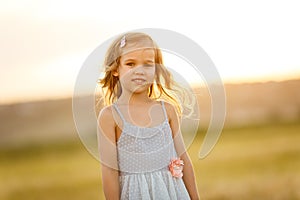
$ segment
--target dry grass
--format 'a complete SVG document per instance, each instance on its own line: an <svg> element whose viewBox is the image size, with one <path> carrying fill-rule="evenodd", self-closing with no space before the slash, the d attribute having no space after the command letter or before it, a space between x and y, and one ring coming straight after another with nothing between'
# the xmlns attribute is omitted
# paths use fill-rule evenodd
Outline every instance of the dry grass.
<svg viewBox="0 0 300 200"><path fill-rule="evenodd" d="M189 152L194 164L199 189L202 199L246 199L300 199L300 178L299 174L300 168L300 144L300 122L285 124L269 124L261 126L244 127L224 130L218 143L211 154L203 160L199 160L197 156L203 136L201 131L190 148ZM70 199L74 200L89 199L104 199L101 187L100 165L84 148L78 140L74 141L50 144L2 149L0 153L0 199L14 200L19 199L27 200L38 199Z"/></svg>

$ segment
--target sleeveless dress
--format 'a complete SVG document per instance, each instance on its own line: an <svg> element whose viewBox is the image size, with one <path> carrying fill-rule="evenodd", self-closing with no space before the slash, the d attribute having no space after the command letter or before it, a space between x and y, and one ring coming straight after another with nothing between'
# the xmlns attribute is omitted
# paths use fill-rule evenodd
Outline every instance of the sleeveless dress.
<svg viewBox="0 0 300 200"><path fill-rule="evenodd" d="M119 177L120 189L120 200L189 200L190 198L182 178L177 178L172 176L168 168L171 159L178 157L175 149L170 126L168 120L163 100L161 102L165 120L160 124L153 127L140 127L127 122L116 104L112 104L123 122L122 132L117 144L118 163L120 173Z"/></svg>

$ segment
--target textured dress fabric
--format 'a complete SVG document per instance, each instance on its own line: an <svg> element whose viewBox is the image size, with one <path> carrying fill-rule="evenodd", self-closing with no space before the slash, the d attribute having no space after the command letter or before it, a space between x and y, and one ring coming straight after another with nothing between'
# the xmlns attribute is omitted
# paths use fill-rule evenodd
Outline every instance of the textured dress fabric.
<svg viewBox="0 0 300 200"><path fill-rule="evenodd" d="M161 103L165 119L161 124L153 127L142 127L134 125L126 121L120 110L116 104L112 104L122 120L123 124L121 136L117 142L117 148L119 169L120 173L119 177L120 189L120 194L121 200L179 200L186 200L190 199L189 195L182 179L183 178L177 178L172 176L168 168L171 159L178 157L175 150L170 126L168 120L165 108L163 100Z"/></svg>

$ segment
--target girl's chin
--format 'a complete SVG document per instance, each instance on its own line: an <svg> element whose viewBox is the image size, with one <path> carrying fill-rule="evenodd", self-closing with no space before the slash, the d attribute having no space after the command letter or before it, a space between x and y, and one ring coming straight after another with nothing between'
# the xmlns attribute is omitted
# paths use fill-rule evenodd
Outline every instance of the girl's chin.
<svg viewBox="0 0 300 200"><path fill-rule="evenodd" d="M145 92L149 91L147 90L149 89L141 88L137 88L133 90L132 89L132 93L136 93L137 94Z"/></svg>
<svg viewBox="0 0 300 200"><path fill-rule="evenodd" d="M149 88L152 85L150 84L146 84L138 85L132 84L134 85L127 85L127 87L123 87L122 90L126 90L130 93L134 93L138 94L139 93L148 92Z"/></svg>
<svg viewBox="0 0 300 200"><path fill-rule="evenodd" d="M134 87L131 91L133 93L138 93L147 92L149 87L148 85L142 85Z"/></svg>

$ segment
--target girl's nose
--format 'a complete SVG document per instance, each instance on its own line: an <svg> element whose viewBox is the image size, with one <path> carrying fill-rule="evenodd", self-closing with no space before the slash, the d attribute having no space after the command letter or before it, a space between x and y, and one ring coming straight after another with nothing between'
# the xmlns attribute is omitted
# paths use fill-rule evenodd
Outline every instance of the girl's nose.
<svg viewBox="0 0 300 200"><path fill-rule="evenodd" d="M134 72L134 74L139 75L144 75L145 73L142 66L140 66L136 68Z"/></svg>

